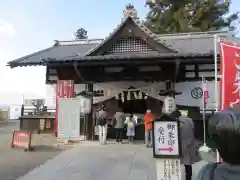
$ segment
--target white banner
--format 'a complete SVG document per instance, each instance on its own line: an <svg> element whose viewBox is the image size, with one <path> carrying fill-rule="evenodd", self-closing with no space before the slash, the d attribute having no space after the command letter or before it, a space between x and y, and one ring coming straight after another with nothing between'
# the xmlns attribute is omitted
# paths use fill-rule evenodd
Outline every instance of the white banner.
<svg viewBox="0 0 240 180"><path fill-rule="evenodd" d="M100 83L94 84L94 91L100 90L99 91L103 90L104 93L103 96L93 98L93 103L95 104L110 99L114 97L123 91L131 91L130 87L137 88L135 90L139 90L149 96L159 100L163 101L165 97L159 95L160 90L165 90L165 82L155 83L149 83L141 81L133 82L123 81L116 82ZM196 81L194 82L184 82L176 83L175 88L177 92L181 92L182 94L176 96L176 104L186 106L194 106L202 108L202 101L203 91L201 81ZM206 109L215 109L214 81L208 82L209 96L207 107ZM47 94L48 98L47 102L52 101L52 103L46 103L50 105L55 104L55 95L53 90L54 85L47 85L48 89L47 90ZM85 84L75 84L75 92L78 93L85 90ZM138 98L142 98L140 93Z"/></svg>

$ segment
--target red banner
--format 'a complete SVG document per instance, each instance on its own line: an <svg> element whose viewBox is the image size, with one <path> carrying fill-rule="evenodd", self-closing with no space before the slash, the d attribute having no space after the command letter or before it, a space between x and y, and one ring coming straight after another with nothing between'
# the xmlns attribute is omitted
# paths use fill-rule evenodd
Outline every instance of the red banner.
<svg viewBox="0 0 240 180"><path fill-rule="evenodd" d="M209 96L209 91L208 93L207 84L205 80L203 83L203 96L204 100L203 98L204 104L204 109L208 108L207 107L208 100Z"/></svg>
<svg viewBox="0 0 240 180"><path fill-rule="evenodd" d="M55 135L57 138L58 134L58 99L61 98L73 98L75 96L74 81L75 80L58 80L56 86L56 112L55 129Z"/></svg>
<svg viewBox="0 0 240 180"><path fill-rule="evenodd" d="M21 148L27 149L26 150L31 148L31 138L32 134L31 132L23 131L16 131L16 130L13 132L12 143L11 145L13 149L14 147Z"/></svg>
<svg viewBox="0 0 240 180"><path fill-rule="evenodd" d="M236 46L235 44L222 41L220 41L220 72L221 76L220 81L220 110L222 110L229 107L233 107L239 105L240 105L240 50L240 46Z"/></svg>

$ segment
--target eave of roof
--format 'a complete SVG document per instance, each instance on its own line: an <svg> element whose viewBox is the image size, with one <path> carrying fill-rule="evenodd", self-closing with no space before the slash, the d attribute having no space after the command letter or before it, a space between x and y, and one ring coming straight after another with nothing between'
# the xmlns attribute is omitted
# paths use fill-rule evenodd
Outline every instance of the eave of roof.
<svg viewBox="0 0 240 180"><path fill-rule="evenodd" d="M35 66L39 65L40 66L45 64L44 58L45 59L49 57L52 58L58 58L68 56L69 56L73 57L82 55L81 56L85 55L88 51L95 47L99 42L100 41L92 40L86 40L82 41L78 41L78 44L71 44L64 42L65 43L59 42L55 42L55 44L51 47L42 50L23 57L14 60L7 63L7 66L10 66L11 68L25 66Z"/></svg>
<svg viewBox="0 0 240 180"><path fill-rule="evenodd" d="M91 65L97 63L101 64L102 63L112 62L114 64L127 60L132 63L136 61L141 61L156 62L156 60L163 62L184 61L184 62L191 61L194 59L204 59L208 61L212 61L213 63L213 58L214 54L213 53L193 54L187 54L171 53L151 54L141 53L143 54L138 54L114 55L86 56L82 57L82 56L72 58L66 57L68 58L53 59L49 58L45 59L46 65L52 65L61 63L62 64L71 64L75 63L80 64ZM155 60L154 61L150 61L153 60Z"/></svg>
<svg viewBox="0 0 240 180"><path fill-rule="evenodd" d="M7 65L8 66L12 67L11 68L20 66L21 68L21 65L20 64L27 59L33 56L46 52L52 49L54 47L49 47L51 48L47 48L36 52L22 57L20 58L18 58L14 60L8 62ZM41 63L42 60L40 58L40 62L33 63L28 63L31 67L31 64L34 65L41 65L42 61Z"/></svg>

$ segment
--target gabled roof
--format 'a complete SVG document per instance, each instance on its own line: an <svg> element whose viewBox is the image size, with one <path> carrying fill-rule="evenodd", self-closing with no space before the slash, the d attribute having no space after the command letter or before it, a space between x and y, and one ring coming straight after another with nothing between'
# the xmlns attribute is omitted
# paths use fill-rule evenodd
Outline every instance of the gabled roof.
<svg viewBox="0 0 240 180"><path fill-rule="evenodd" d="M170 48L171 47L167 47L157 40L155 35L144 25L139 21L135 19L130 16L126 16L122 21L113 32L108 35L104 40L93 49L86 54L86 56L96 55L100 55L102 54L98 54L98 51L105 46L109 46L109 44L111 45L117 41L119 37L118 36L118 35L125 27L126 29L128 24L132 24L136 26L134 27L137 28L143 33L147 36L147 39L150 39L156 43L155 47L156 51L162 52L160 51L163 50L166 52L172 53L176 52L175 50ZM161 50L159 48L160 46ZM116 37L115 39L113 38Z"/></svg>

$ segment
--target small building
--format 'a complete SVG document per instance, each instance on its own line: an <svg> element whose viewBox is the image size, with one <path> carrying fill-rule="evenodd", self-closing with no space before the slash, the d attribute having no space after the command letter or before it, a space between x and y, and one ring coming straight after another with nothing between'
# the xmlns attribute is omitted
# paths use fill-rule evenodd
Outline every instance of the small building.
<svg viewBox="0 0 240 180"><path fill-rule="evenodd" d="M126 113L134 113L139 114L139 117L143 115L146 109L150 109L157 114L161 112L161 102L164 98L160 92L173 87L177 91L182 93L176 97L177 106L188 110L191 114L191 108L201 109L203 92L200 78L204 77L208 82L210 100L207 109L211 110L215 109L214 82L214 35L217 34L222 38L229 39L233 38L231 33L222 31L202 32L171 34L154 34L146 27L141 22L138 18L136 10L133 5L129 5L125 9L119 25L104 39L90 39L63 41L55 41L53 46L9 62L8 64L11 68L27 66L46 66L46 84L49 90L49 98L56 96L55 91L57 80L74 80L76 94L86 91L94 91L95 96L93 98L94 104L105 103L111 115L115 113L117 107L121 105ZM90 117L87 123L87 132L90 140L93 133L94 120ZM191 116L197 120L200 119L199 113L196 117L194 112Z"/></svg>

